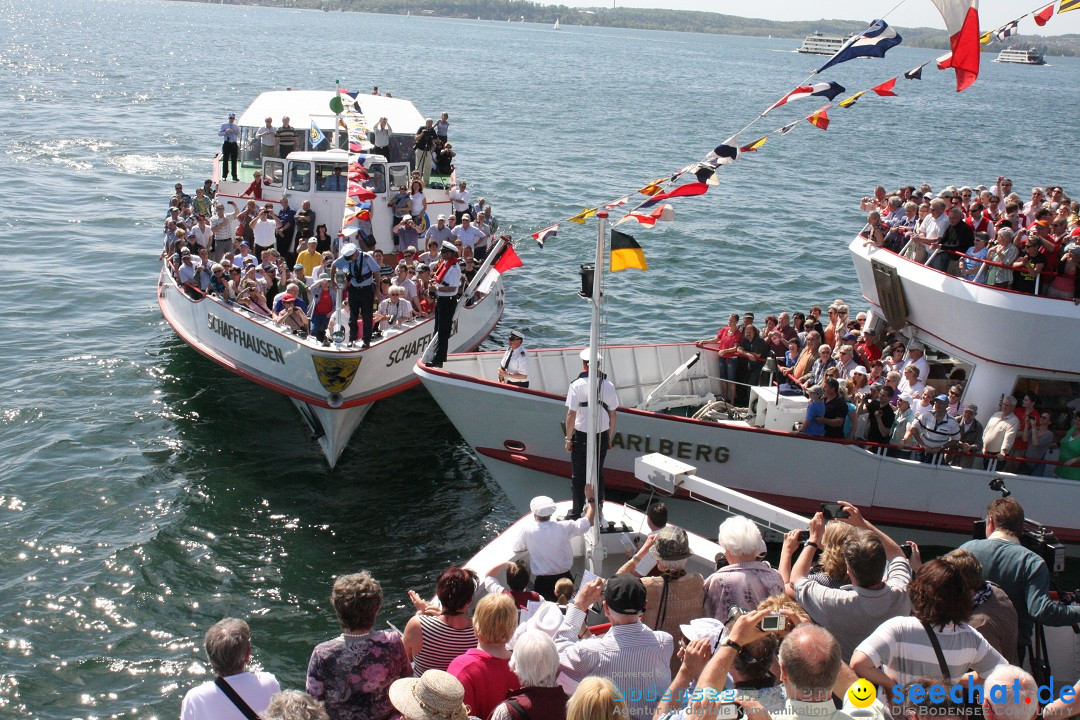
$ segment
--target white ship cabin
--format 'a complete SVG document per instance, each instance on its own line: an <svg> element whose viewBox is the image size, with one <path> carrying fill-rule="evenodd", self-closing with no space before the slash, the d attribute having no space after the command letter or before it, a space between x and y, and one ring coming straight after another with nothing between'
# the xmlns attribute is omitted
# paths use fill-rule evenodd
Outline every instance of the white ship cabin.
<svg viewBox="0 0 1080 720"><path fill-rule="evenodd" d="M337 181L328 182L339 169L343 178L348 176L349 153L347 133L329 107L334 91L287 90L263 92L236 120L241 129L238 171L239 182L221 180L218 195L222 202L232 201L242 208L251 195L244 195L258 170L262 173L263 183L261 205L268 202L278 207L282 197L287 197L291 208L299 210L306 199L316 215L316 227L323 224L331 239L339 232L346 205L346 190L337 188ZM371 179L365 184L377 194L371 202L371 224L378 248L386 252L393 250L393 214L387 204L400 185L408 187L413 166L413 147L415 132L426 121L412 103L403 99L362 94L357 97L367 126L372 129L381 117L386 117L392 130L389 157L361 154ZM274 127L279 129L285 116L297 130L296 149L286 157L262 157L260 141L255 133L269 117ZM438 214L451 212L448 194L449 178L433 174L425 189L429 205L427 220L417 219L422 230L434 222ZM317 147L312 147L309 131L313 122L325 136ZM220 158L215 157L215 174L220 171ZM370 150L372 136L370 131L365 149Z"/></svg>

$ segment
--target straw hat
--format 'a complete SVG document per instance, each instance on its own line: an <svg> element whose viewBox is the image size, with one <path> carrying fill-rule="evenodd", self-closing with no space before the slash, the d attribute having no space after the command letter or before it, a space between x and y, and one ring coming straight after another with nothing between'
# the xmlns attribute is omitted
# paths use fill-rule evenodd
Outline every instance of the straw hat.
<svg viewBox="0 0 1080 720"><path fill-rule="evenodd" d="M460 681L444 671L432 669L427 671L419 678L403 678L394 682L389 689L389 698L394 707L408 720L466 720L468 712L463 703L464 689Z"/></svg>

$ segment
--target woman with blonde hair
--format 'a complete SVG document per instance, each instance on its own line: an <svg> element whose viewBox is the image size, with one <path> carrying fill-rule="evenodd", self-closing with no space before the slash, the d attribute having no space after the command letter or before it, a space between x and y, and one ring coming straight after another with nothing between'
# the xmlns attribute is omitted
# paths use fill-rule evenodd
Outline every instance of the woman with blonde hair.
<svg viewBox="0 0 1080 720"><path fill-rule="evenodd" d="M839 520L831 520L826 524L817 565L814 572L809 575L808 579L830 588L837 589L849 583L847 576L847 566L843 554L843 547L847 539L853 535L855 528ZM793 530L786 533L777 570L784 579L786 596L794 600L794 588L790 581L790 575L794 555L800 544L798 537L800 530Z"/></svg>
<svg viewBox="0 0 1080 720"><path fill-rule="evenodd" d="M473 617L473 626L477 639L477 646L454 659L447 668L447 672L457 678L464 688L464 703L469 707L472 714L485 719L508 694L520 688L520 682L509 664L511 654L507 646L518 624L518 608L512 597L506 594L488 594L478 602Z"/></svg>
<svg viewBox="0 0 1080 720"><path fill-rule="evenodd" d="M590 676L581 681L568 702L566 720L624 720L629 717L629 710L620 692L609 678Z"/></svg>

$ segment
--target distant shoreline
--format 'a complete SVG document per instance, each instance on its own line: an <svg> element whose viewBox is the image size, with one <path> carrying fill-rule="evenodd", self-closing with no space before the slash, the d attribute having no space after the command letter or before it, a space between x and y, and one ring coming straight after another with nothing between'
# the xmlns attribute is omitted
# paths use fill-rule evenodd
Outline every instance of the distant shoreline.
<svg viewBox="0 0 1080 720"><path fill-rule="evenodd" d="M475 0L467 3L460 0L424 0L417 2L406 0L185 0L195 2L287 8L402 15L410 14L426 17L491 20L504 22L508 20L553 25L557 18L563 27L577 26L656 30L780 38L789 38L797 42L816 31L824 34L845 36L865 29L869 21L834 20L800 21L776 21L697 11L631 8L573 8L563 5L549 5L519 0ZM1080 34L1050 36L1017 35L1009 39L1008 47L1027 48L1035 46L1049 56L1080 56ZM948 50L948 38L943 29L896 27L907 47ZM996 55L1005 45L995 41L984 48L983 52Z"/></svg>

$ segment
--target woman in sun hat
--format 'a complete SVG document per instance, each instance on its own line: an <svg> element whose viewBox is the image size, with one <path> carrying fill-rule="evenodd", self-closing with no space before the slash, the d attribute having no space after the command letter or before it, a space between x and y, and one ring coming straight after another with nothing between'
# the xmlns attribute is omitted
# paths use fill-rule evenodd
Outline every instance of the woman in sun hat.
<svg viewBox="0 0 1080 720"><path fill-rule="evenodd" d="M464 689L462 685L455 677L444 671L432 669L426 671L418 678L401 678L391 685L389 693L391 703L402 715L405 720L468 720L471 716L468 709L463 703Z"/></svg>

